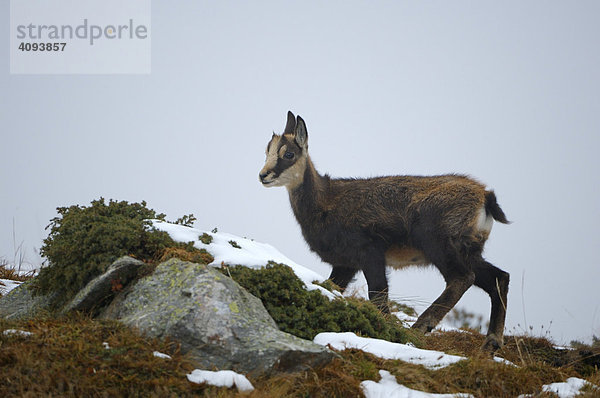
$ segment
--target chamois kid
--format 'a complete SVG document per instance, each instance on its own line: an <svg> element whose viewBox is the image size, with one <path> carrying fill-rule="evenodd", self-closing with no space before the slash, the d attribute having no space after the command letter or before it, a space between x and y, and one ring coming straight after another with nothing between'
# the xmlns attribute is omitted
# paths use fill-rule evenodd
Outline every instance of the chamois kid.
<svg viewBox="0 0 600 398"><path fill-rule="evenodd" d="M292 209L310 248L333 267L330 279L343 290L358 271L362 270L368 283L369 297L382 311L387 312L388 288L385 267L402 268L413 265L434 265L442 274L446 283L446 289L420 316L412 327L425 332L431 331L456 304L468 288L474 284L488 293L491 299L491 311L490 322L484 349L494 351L502 344L506 310L509 275L483 259L482 252L494 221L509 223L497 202L495 194L479 182L463 175L419 176L395 176L361 179L334 179L318 173L308 154L308 137L305 121L289 112L285 129L282 135L273 134L266 150L266 162L258 177L265 187L283 186L287 188Z"/></svg>

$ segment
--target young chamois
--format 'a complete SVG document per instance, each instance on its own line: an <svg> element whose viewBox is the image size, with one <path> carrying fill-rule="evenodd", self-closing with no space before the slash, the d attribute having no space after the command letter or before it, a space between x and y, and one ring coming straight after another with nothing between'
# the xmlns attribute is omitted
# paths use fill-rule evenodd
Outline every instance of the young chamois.
<svg viewBox="0 0 600 398"><path fill-rule="evenodd" d="M273 134L266 150L266 163L258 176L265 187L283 186L287 188L292 208L306 241L312 250L333 267L330 279L344 290L358 270L362 270L368 283L369 297L382 311L387 312L388 288L385 267L402 268L407 266L433 264L442 274L446 282L446 289L420 316L412 327L425 332L431 331L456 304L468 288L474 284L488 293L491 299L491 318L484 348L493 351L502 344L506 310L509 275L483 259L482 252L494 220L504 223L509 223L496 200L495 194L473 179L459 175L447 175L427 177L411 176L396 176L362 179L333 179L317 172L308 154L308 137L305 121L289 112L285 129L282 135Z"/></svg>

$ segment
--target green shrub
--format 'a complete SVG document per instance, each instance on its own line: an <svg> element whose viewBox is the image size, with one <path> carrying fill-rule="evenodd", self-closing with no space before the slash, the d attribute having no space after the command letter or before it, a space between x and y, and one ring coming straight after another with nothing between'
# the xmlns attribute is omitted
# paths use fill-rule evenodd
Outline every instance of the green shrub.
<svg viewBox="0 0 600 398"><path fill-rule="evenodd" d="M295 275L291 268L283 264L271 262L266 267L259 269L252 269L242 266L225 267L221 269L223 273L230 276L252 294L260 299L269 313L281 330L306 339L313 339L319 332L342 332L351 331L363 336L383 339L396 342L403 342L411 341L418 345L418 334L403 327L401 323L395 316L382 314L371 302L360 299L348 298L330 300L318 291L309 291L304 287L304 283Z"/></svg>
<svg viewBox="0 0 600 398"><path fill-rule="evenodd" d="M177 246L167 233L153 230L149 219L164 219L165 214L158 214L153 210L147 208L145 202L137 203L119 202L110 200L108 204L102 198L91 202L90 206L79 206L61 207L57 209L59 216L52 219L48 227L50 231L41 248L41 255L47 259L47 265L41 269L35 284L35 292L45 294L52 292L60 292L54 305L60 305L73 296L92 279L105 271L112 262L123 255L129 255L142 260L158 259L166 247Z"/></svg>
<svg viewBox="0 0 600 398"><path fill-rule="evenodd" d="M203 243L208 245L212 243L213 239L213 236L209 234L205 233L203 233L200 237L199 235L199 240Z"/></svg>

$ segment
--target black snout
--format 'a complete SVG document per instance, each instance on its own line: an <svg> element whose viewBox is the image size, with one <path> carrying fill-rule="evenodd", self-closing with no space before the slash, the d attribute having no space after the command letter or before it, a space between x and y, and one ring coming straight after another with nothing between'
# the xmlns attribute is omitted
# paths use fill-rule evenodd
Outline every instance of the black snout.
<svg viewBox="0 0 600 398"><path fill-rule="evenodd" d="M259 176L260 181L263 183L264 183L264 179L267 177L268 173L260 173Z"/></svg>

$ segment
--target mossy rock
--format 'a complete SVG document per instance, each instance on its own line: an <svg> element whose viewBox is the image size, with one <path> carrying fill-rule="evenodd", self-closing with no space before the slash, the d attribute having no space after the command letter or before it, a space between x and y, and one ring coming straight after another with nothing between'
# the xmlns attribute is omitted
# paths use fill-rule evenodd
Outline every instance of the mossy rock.
<svg viewBox="0 0 600 398"><path fill-rule="evenodd" d="M36 296L32 295L31 287L35 280L31 280L23 283L4 296L0 298L0 318L9 319L30 319L35 317L49 315L52 311L52 304L55 300L56 292L45 295L40 294Z"/></svg>

